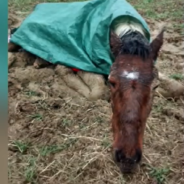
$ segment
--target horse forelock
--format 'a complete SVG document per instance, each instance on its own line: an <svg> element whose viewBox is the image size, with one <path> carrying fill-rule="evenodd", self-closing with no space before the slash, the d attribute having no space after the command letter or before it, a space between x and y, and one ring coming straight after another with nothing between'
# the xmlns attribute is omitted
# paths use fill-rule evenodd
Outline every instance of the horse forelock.
<svg viewBox="0 0 184 184"><path fill-rule="evenodd" d="M120 54L127 54L140 56L141 58L145 60L146 59L150 56L151 50L151 48L149 42L145 36L140 33L141 32L135 31L129 30L129 31L125 33L125 34L121 36L121 41Z"/></svg>

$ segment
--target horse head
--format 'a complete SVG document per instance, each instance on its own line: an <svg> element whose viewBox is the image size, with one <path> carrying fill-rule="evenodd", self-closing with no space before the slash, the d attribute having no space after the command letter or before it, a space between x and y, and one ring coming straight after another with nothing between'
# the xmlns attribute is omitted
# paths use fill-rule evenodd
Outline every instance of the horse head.
<svg viewBox="0 0 184 184"><path fill-rule="evenodd" d="M140 33L136 31L130 31L125 34L119 39L115 34L111 32L110 39L110 43L111 49L115 57L115 61L112 65L109 77L108 78L110 86L111 96L111 103L113 115L111 120L113 135L113 152L114 158L123 173L133 172L140 161L142 156L143 138L145 127L146 121L151 111L152 103L152 84L155 77L154 72L154 61L157 59L159 51L163 43L163 37L164 29L163 29L151 43Z"/></svg>

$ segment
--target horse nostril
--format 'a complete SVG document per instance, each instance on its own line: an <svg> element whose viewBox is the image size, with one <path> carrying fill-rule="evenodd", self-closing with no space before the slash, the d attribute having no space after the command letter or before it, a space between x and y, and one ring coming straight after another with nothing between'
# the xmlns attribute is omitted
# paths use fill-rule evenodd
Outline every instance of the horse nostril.
<svg viewBox="0 0 184 184"><path fill-rule="evenodd" d="M118 149L115 149L114 153L115 161L119 163L120 162L121 162L125 159L125 155L123 154L122 150Z"/></svg>
<svg viewBox="0 0 184 184"><path fill-rule="evenodd" d="M115 162L119 163L134 164L139 163L141 159L142 155L141 150L136 150L136 152L134 156L132 157L128 157L124 155L126 154L124 154L122 149L115 149L114 152L114 156Z"/></svg>
<svg viewBox="0 0 184 184"><path fill-rule="evenodd" d="M135 156L132 158L130 159L135 163L139 163L141 159L142 155L142 154L140 150L137 150Z"/></svg>
<svg viewBox="0 0 184 184"><path fill-rule="evenodd" d="M137 164L138 163L141 161L142 155L142 154L141 150L137 150L136 153L136 157L135 155L136 159L135 158Z"/></svg>

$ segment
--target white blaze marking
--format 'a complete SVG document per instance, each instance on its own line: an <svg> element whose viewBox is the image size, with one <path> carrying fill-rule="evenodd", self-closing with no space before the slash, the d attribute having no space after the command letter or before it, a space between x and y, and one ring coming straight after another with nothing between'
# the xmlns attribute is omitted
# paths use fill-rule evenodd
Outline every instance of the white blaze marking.
<svg viewBox="0 0 184 184"><path fill-rule="evenodd" d="M135 79L138 79L139 77L139 72L130 72L124 71L122 75L122 77L124 77L128 79L133 79L131 80Z"/></svg>

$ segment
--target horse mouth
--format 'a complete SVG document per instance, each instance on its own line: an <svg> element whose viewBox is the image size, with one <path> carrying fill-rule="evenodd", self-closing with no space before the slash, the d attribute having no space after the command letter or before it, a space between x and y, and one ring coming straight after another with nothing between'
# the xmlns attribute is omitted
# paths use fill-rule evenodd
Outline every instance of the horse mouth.
<svg viewBox="0 0 184 184"><path fill-rule="evenodd" d="M122 173L123 174L132 174L136 172L138 164L136 163L132 164L126 163L119 163L118 165L120 169L120 170Z"/></svg>

